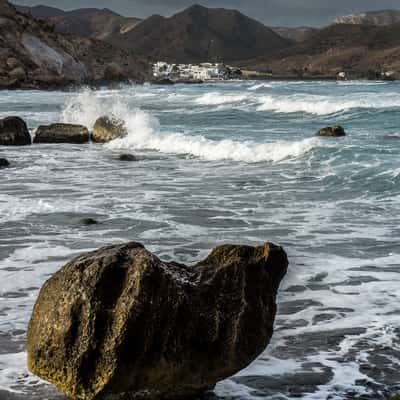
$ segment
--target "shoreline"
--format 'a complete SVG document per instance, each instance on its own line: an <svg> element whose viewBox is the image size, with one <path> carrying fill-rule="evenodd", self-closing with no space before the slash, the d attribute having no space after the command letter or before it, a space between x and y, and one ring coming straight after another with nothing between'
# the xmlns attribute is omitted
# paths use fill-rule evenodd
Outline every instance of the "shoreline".
<svg viewBox="0 0 400 400"><path fill-rule="evenodd" d="M118 89L127 85L163 85L167 86L180 85L199 85L213 83L222 83L227 84L231 83L255 81L263 82L289 82L293 81L316 82L330 82L334 81L341 82L398 82L400 79L387 80L383 79L356 78L341 80L334 77L321 76L315 77L297 77L279 76L269 77L265 76L261 77L253 76L255 77L241 79L229 80L190 81L155 81L151 80L143 81L136 81L126 80L111 82L96 82L74 83L58 84L34 85L8 86L6 87L0 85L0 91L38 91L49 92L54 91L71 92L83 89L100 90L104 88L113 89Z"/></svg>

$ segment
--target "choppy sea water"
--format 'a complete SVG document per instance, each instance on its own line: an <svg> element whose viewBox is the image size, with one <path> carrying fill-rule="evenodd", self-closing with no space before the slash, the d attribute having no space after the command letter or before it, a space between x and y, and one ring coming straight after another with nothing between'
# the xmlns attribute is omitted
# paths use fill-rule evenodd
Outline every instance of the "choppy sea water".
<svg viewBox="0 0 400 400"><path fill-rule="evenodd" d="M215 245L228 242L258 244L268 240L284 245L290 260L290 270L281 287L275 333L270 346L253 364L233 378L218 384L211 398L260 400L303 399L307 400L386 399L400 389L400 84L376 82L239 82L226 84L159 86L127 86L122 89L72 92L0 91L0 117L17 114L27 120L32 133L39 124L63 121L91 126L98 116L109 113L125 119L130 136L104 145L36 145L18 148L0 147L0 156L10 159L11 168L0 170L0 398L53 398L52 390L26 371L25 335L28 319L39 289L47 278L75 255L107 244L133 240L140 241L165 260L192 263L204 257ZM349 135L339 139L315 138L313 134L321 126L340 123ZM118 154L131 152L139 156L139 162L129 163L118 161ZM84 217L95 217L101 224L84 228L78 221Z"/></svg>

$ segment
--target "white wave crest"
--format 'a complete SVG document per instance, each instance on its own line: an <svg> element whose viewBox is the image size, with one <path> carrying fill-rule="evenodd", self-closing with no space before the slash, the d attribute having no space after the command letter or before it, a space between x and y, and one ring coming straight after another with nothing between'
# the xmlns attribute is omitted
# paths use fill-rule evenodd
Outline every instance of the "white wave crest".
<svg viewBox="0 0 400 400"><path fill-rule="evenodd" d="M233 94L227 95L221 94L217 92L209 92L211 93L206 93L195 100L195 103L201 105L222 105L228 103L237 103L246 100L247 96L245 95L231 95Z"/></svg>
<svg viewBox="0 0 400 400"><path fill-rule="evenodd" d="M158 119L141 109L131 109L120 101L109 98L102 98L91 92L82 92L75 100L68 103L63 113L64 121L78 123L91 127L97 118L102 115L112 114L116 117L124 120L129 134L123 138L117 139L105 145L111 150L120 149L153 150L168 154L189 155L211 161L222 160L229 160L247 162L260 162L267 161L278 162L286 159L300 157L321 144L317 138L312 138L294 142L284 141L260 144L251 142L243 142L226 139L218 141L208 139L203 136L169 132L162 132Z"/></svg>
<svg viewBox="0 0 400 400"><path fill-rule="evenodd" d="M272 88L272 85L268 83L259 83L261 84L256 84L248 88L247 90L252 91L256 91L263 88Z"/></svg>
<svg viewBox="0 0 400 400"><path fill-rule="evenodd" d="M388 95L382 98L373 97L369 95L363 97L362 94L358 94L357 97L340 99L339 97L296 95L275 97L273 96L263 96L259 98L260 105L256 111L272 111L280 113L306 113L318 115L328 115L348 111L354 109L381 109L395 107L400 107L400 98L398 94Z"/></svg>

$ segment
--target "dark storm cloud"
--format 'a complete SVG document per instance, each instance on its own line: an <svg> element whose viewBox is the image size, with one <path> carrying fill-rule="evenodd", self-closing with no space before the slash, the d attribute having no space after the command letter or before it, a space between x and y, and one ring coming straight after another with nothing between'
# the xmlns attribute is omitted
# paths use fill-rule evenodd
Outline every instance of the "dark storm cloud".
<svg viewBox="0 0 400 400"><path fill-rule="evenodd" d="M113 0L112 2L104 0L13 0L19 4L34 5L39 3L67 9L86 7L107 7L125 15L144 17L153 14L170 15L194 3L199 3L209 7L216 7L235 8L269 25L324 25L330 22L337 16L355 12L371 10L400 8L399 0L282 0Z"/></svg>

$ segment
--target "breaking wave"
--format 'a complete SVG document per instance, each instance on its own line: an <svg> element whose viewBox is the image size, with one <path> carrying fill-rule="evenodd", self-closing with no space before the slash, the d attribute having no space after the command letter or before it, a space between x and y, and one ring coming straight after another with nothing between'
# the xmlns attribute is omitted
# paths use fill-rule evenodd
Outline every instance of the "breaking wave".
<svg viewBox="0 0 400 400"><path fill-rule="evenodd" d="M217 92L209 92L211 93L206 93L195 100L195 103L201 105L222 105L228 103L235 103L244 101L248 97L245 95L224 95Z"/></svg>
<svg viewBox="0 0 400 400"><path fill-rule="evenodd" d="M335 98L326 96L311 96L303 95L281 96L277 97L271 96L262 96L259 100L261 104L257 109L259 111L272 111L282 113L306 113L320 115L326 115L344 112L354 109L375 109L400 108L400 98L398 94L389 94L382 98L362 97L362 94L358 94L357 98L347 98L341 99L336 96Z"/></svg>
<svg viewBox="0 0 400 400"><path fill-rule="evenodd" d="M201 135L193 135L184 133L162 132L158 119L150 114L138 108L132 109L120 101L107 98L100 98L93 92L82 92L75 98L69 100L63 113L64 122L80 123L91 128L98 116L111 114L120 119L124 120L128 130L128 136L115 140L105 145L110 149L123 149L154 150L161 153L193 156L212 161L221 160L229 160L253 163L266 161L277 162L287 159L300 157L312 150L320 146L319 139L313 138L297 141L282 141L271 143L240 142L228 139L218 141L209 139Z"/></svg>

